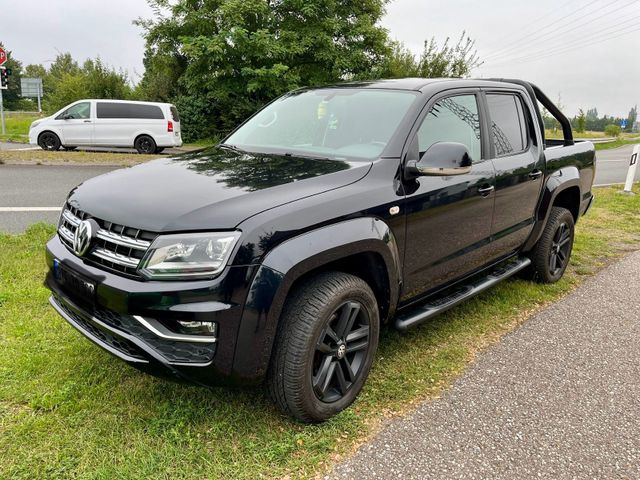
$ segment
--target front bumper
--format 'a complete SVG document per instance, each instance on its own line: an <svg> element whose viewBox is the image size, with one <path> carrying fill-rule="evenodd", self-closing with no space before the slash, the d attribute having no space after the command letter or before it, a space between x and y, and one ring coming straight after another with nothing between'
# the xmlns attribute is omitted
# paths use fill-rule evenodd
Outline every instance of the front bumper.
<svg viewBox="0 0 640 480"><path fill-rule="evenodd" d="M138 369L160 376L178 378L205 385L224 383L246 383L254 379L245 379L233 372L237 338L248 287L255 267L228 267L222 275L214 280L178 282L145 281L127 278L96 267L90 261L74 256L55 235L47 244L47 262L49 269L45 285L53 292L49 302L63 318L86 337L110 353ZM54 274L54 261L96 285L92 303L75 294ZM215 336L201 336L177 334L163 327L177 321L216 322Z"/></svg>

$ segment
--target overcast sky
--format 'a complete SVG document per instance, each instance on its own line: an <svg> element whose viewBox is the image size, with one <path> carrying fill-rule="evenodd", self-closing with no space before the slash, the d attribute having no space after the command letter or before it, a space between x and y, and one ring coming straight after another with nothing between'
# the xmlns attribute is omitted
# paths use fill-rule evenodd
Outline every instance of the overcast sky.
<svg viewBox="0 0 640 480"><path fill-rule="evenodd" d="M413 52L420 53L424 40L433 36L441 43L448 35L456 39L464 29L476 42L478 51L485 64L473 71L475 77L506 77L527 79L536 83L555 101L560 93L565 112L573 116L579 108L597 107L599 113L626 117L631 106L640 103L640 0L538 0L534 2L523 0L395 0L390 3L383 24L390 32L391 37L404 42ZM143 73L142 59L144 46L141 29L131 23L137 17L151 17L153 13L144 0L20 0L0 0L2 15L0 39L23 64L38 63L48 65L58 52L69 52L78 60L99 56L108 64L126 70L134 81L138 81Z"/></svg>

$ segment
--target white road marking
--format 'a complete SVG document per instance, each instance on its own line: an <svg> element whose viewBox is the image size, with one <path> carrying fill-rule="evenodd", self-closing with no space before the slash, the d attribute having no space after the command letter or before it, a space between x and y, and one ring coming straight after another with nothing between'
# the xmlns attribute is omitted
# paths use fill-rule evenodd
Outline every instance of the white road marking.
<svg viewBox="0 0 640 480"><path fill-rule="evenodd" d="M11 149L9 150L18 151L28 151L37 150L41 148L39 147L29 147L27 148L23 148Z"/></svg>
<svg viewBox="0 0 640 480"><path fill-rule="evenodd" d="M55 212L61 210L61 207L0 207L0 212L46 212L50 211Z"/></svg>

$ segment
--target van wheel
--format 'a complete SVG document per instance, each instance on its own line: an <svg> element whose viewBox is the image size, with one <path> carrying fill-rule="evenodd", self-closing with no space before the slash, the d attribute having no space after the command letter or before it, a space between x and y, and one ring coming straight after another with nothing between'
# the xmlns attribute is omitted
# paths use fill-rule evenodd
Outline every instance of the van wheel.
<svg viewBox="0 0 640 480"><path fill-rule="evenodd" d="M158 154L164 151L165 149L165 147L157 147L155 151L156 154Z"/></svg>
<svg viewBox="0 0 640 480"><path fill-rule="evenodd" d="M155 153L156 149L156 144L154 140L150 136L146 135L141 135L135 140L134 147L140 154L151 154Z"/></svg>
<svg viewBox="0 0 640 480"><path fill-rule="evenodd" d="M360 392L369 373L378 344L379 326L379 312L375 296L366 282L355 276L339 272L327 272L311 278L295 290L285 305L274 347L266 384L268 394L284 412L303 422L318 422L326 420L348 407Z"/></svg>
<svg viewBox="0 0 640 480"><path fill-rule="evenodd" d="M42 132L38 138L38 144L43 150L52 151L56 151L60 149L61 143L59 137L55 133L51 132Z"/></svg>
<svg viewBox="0 0 640 480"><path fill-rule="evenodd" d="M64 150L68 151L72 151L76 149L78 147L74 146L63 146Z"/></svg>
<svg viewBox="0 0 640 480"><path fill-rule="evenodd" d="M530 255L532 262L529 272L531 278L541 283L555 283L562 277L569 263L573 245L575 228L573 216L569 210L561 207L553 207L542 235L533 249Z"/></svg>

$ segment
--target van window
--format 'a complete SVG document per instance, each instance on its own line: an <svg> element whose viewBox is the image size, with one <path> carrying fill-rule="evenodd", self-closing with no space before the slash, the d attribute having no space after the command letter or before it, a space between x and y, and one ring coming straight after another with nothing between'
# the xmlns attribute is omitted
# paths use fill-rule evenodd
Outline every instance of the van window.
<svg viewBox="0 0 640 480"><path fill-rule="evenodd" d="M81 102L70 107L56 117L56 119L61 119L67 116L73 119L90 119L90 102Z"/></svg>
<svg viewBox="0 0 640 480"><path fill-rule="evenodd" d="M171 105L170 108L172 119L176 122L180 122L179 114L178 113L177 108L173 105Z"/></svg>
<svg viewBox="0 0 640 480"><path fill-rule="evenodd" d="M486 98L491 120L491 134L495 150L496 156L513 155L526 149L528 141L527 129L521 101L518 96L511 94L488 94Z"/></svg>
<svg viewBox="0 0 640 480"><path fill-rule="evenodd" d="M107 118L112 119L116 118L121 119L131 118L140 119L164 119L164 116L160 107L155 105L133 104L109 102L97 102L97 118Z"/></svg>

